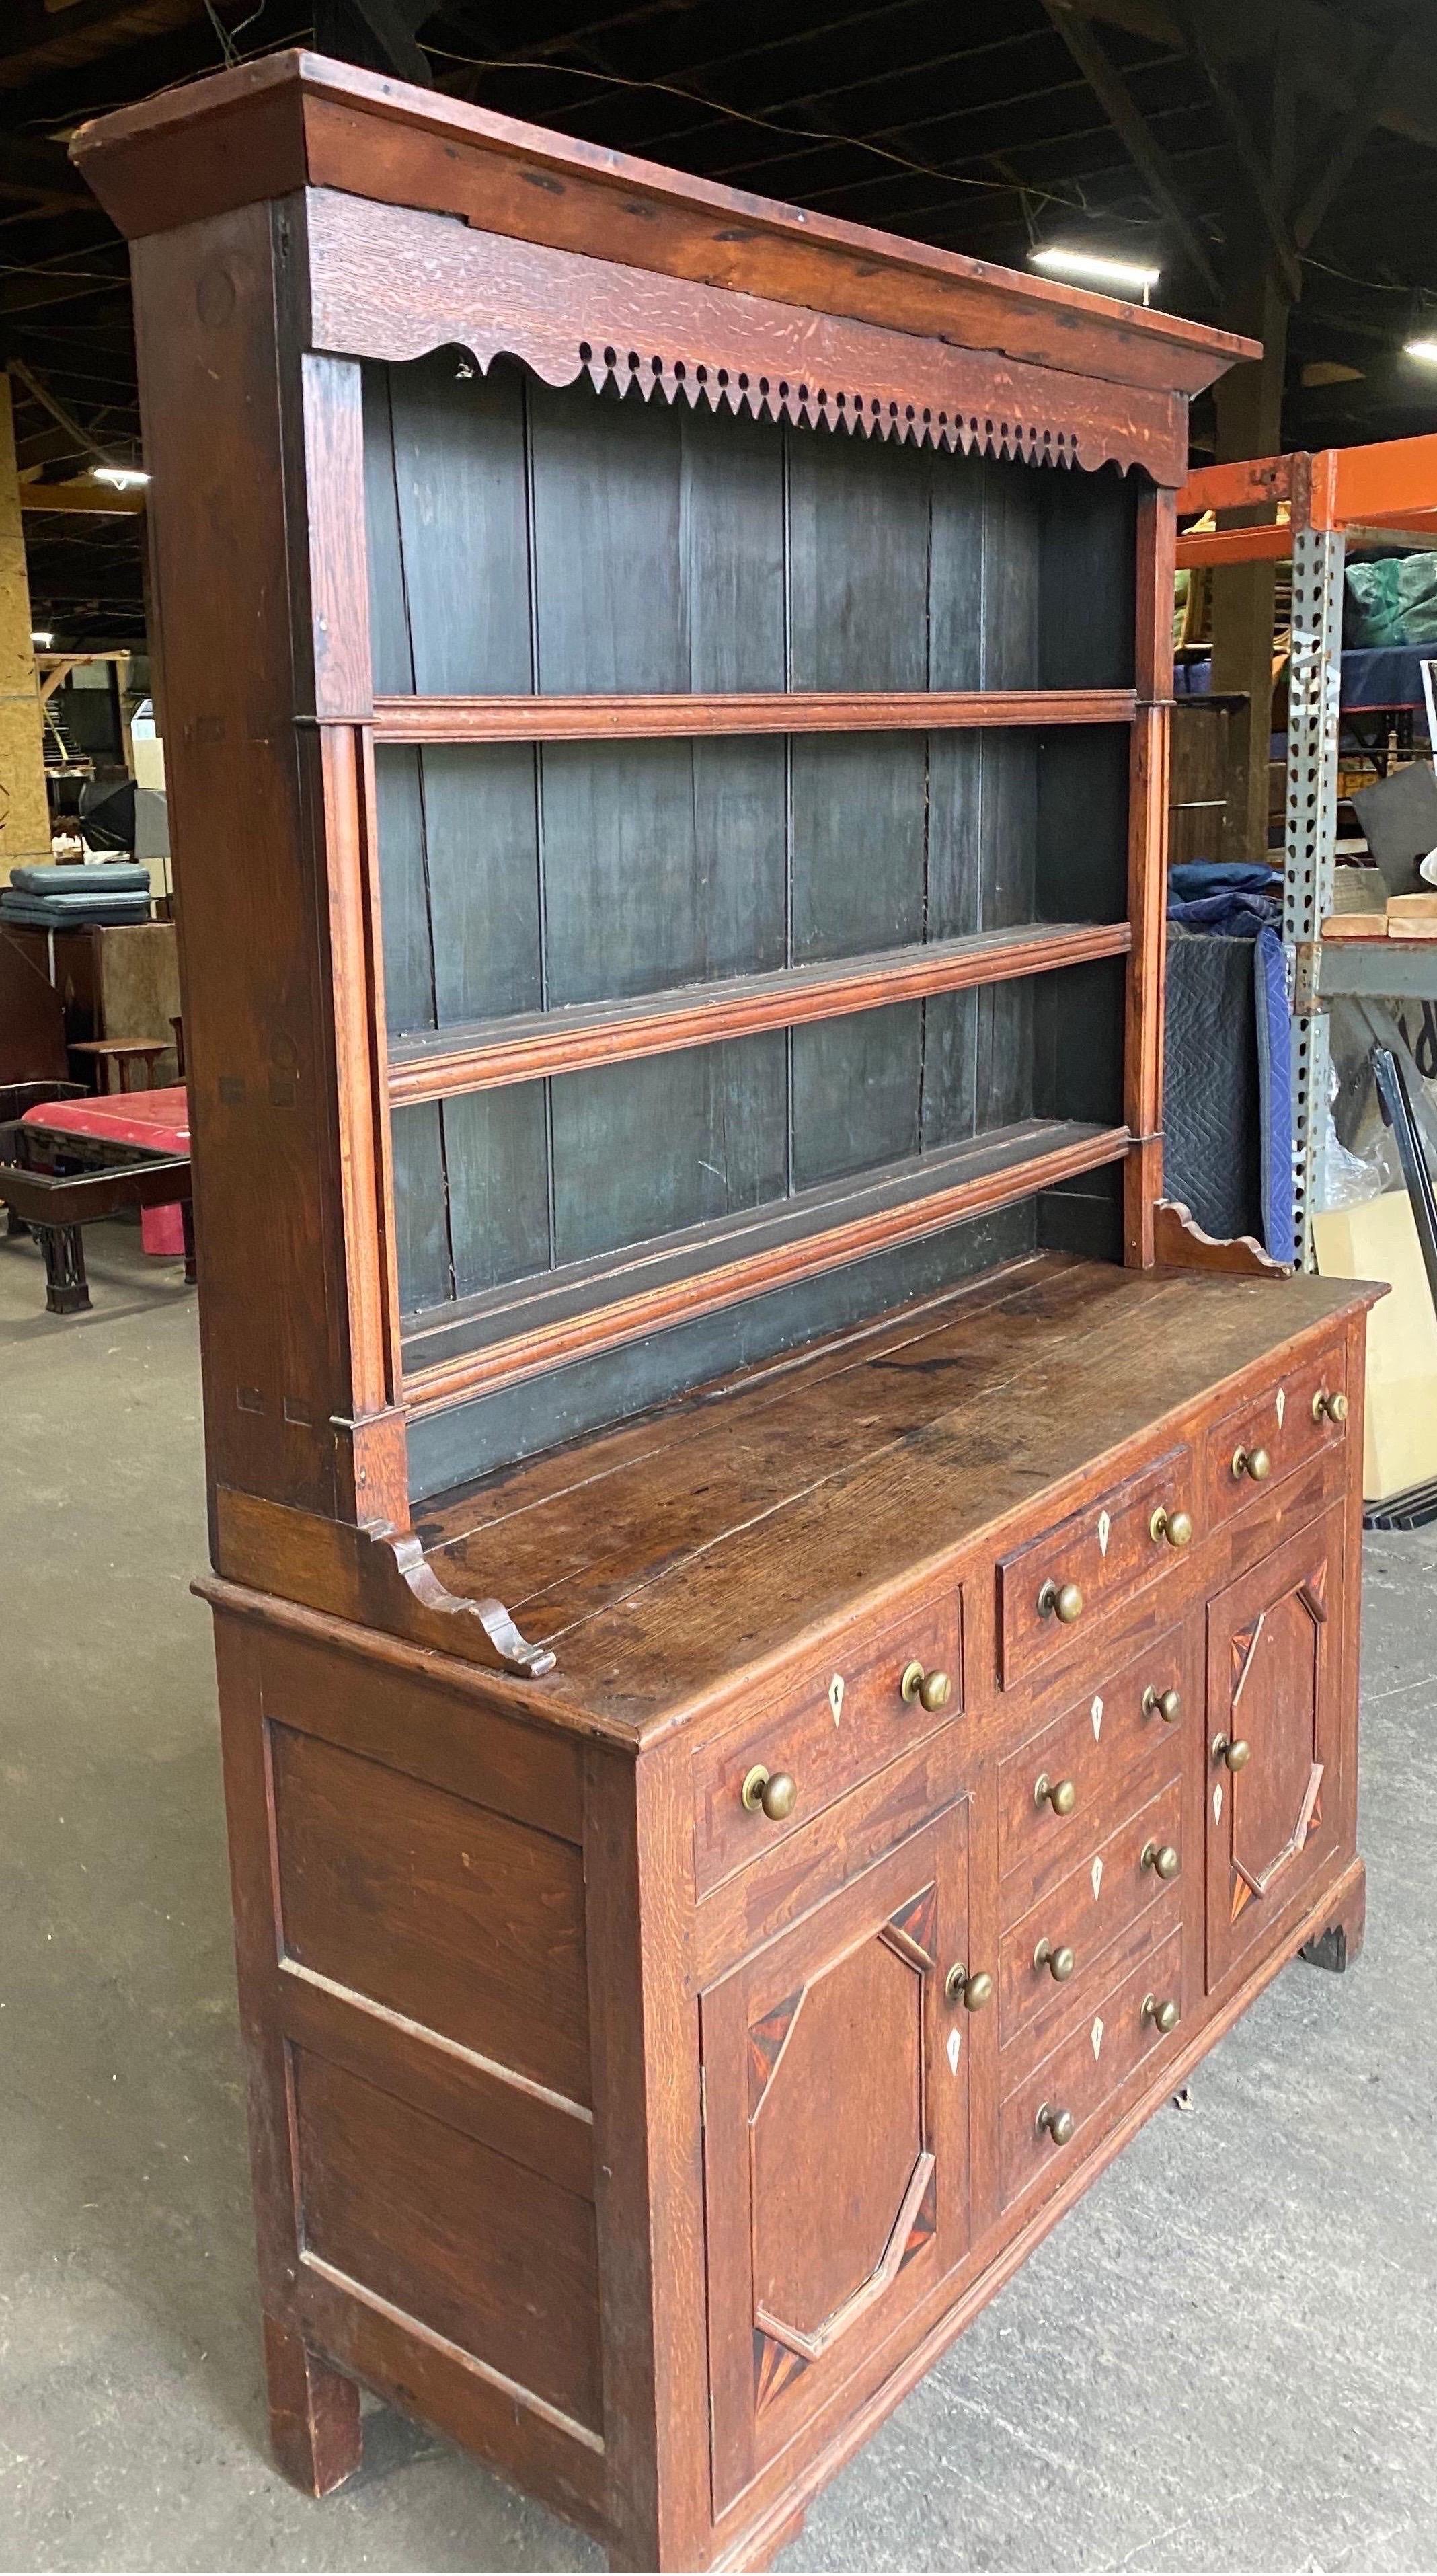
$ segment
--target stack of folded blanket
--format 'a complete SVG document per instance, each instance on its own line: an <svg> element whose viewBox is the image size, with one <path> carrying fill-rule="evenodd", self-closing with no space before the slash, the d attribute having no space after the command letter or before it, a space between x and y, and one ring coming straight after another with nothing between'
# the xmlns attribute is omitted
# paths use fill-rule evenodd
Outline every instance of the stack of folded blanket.
<svg viewBox="0 0 1437 2576"><path fill-rule="evenodd" d="M7 924L57 929L147 922L150 918L150 871L145 865L122 861L96 861L76 865L19 867L11 871L10 886L0 891L0 926Z"/></svg>

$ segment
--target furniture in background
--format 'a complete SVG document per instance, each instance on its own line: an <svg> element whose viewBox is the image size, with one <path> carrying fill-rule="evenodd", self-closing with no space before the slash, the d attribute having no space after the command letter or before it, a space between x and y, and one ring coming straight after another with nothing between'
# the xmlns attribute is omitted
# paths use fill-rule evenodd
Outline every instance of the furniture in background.
<svg viewBox="0 0 1437 2576"><path fill-rule="evenodd" d="M643 2569L766 2565L818 2489L1288 1958L1343 1966L1362 1934L1355 1801L1363 1292L1270 1276L1164 1204L1160 1099L1173 549L1190 399L1249 343L767 203L306 55L285 54L103 119L72 148L132 246L173 819L185 866L185 1035L193 1112L217 1649L273 2439L289 2474L322 2493L359 2463L361 2383L446 2431Z"/></svg>
<svg viewBox="0 0 1437 2576"><path fill-rule="evenodd" d="M138 924L51 931L36 927L0 931L0 942L12 942L34 972L53 986L61 1001L67 1045L97 1040L149 1039L167 1027L180 1008L175 924L171 920ZM163 1084L177 1078L169 1050L156 1067Z"/></svg>
<svg viewBox="0 0 1437 2576"><path fill-rule="evenodd" d="M93 1060L101 1094L118 1094L156 1088L156 1066L171 1047L170 1039L129 1037L70 1041L70 1055Z"/></svg>
<svg viewBox="0 0 1437 2576"><path fill-rule="evenodd" d="M27 1107L0 1136L0 1204L6 1205L8 1234L26 1228L35 1235L44 1261L47 1310L58 1315L90 1309L82 1234L84 1225L138 1209L148 1249L166 1256L183 1253L186 1281L195 1281L187 1108L183 1085L110 1101L89 1099L47 1100Z"/></svg>
<svg viewBox="0 0 1437 2576"><path fill-rule="evenodd" d="M63 1083L68 1075L63 1009L48 975L30 950L27 935L0 928L0 1086L53 1079Z"/></svg>

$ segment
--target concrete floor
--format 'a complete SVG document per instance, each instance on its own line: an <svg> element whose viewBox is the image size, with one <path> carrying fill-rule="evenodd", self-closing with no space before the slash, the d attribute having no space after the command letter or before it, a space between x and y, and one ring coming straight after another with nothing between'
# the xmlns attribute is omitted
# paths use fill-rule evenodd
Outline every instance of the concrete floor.
<svg viewBox="0 0 1437 2576"><path fill-rule="evenodd" d="M90 1233L95 1313L66 1323L44 1317L38 1259L29 1247L0 1244L0 2565L13 2569L566 2569L596 2565L593 2550L442 2443L377 2414L361 2479L321 2506L302 2501L270 2471L264 2434L207 1614L186 1590L204 1555L194 1300L119 1227ZM1198 2072L1189 2109L1160 2114L820 2502L782 2564L797 2569L1431 2570L1437 2563L1437 1976L1433 1696L1437 1688L1437 1545L1421 1536L1368 1543L1363 1840L1370 1871L1368 1948L1345 1979L1292 1966Z"/></svg>

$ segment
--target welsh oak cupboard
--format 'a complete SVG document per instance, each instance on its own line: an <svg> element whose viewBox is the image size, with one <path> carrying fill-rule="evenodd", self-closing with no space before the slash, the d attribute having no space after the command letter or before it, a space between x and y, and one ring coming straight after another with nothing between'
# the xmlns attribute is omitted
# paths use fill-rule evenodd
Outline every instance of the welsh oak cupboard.
<svg viewBox="0 0 1437 2576"><path fill-rule="evenodd" d="M1161 1198L1163 867L1171 571L1188 402L1246 343L701 184L302 55L280 55L101 121L75 152L133 249L190 1058L218 1654L270 2394L281 2461L318 2492L358 2462L361 2383L444 2429L642 2568L763 2564L821 2484L1279 1966L1300 1948L1340 1966L1361 1935L1354 1754L1363 1298L1203 1242Z"/></svg>

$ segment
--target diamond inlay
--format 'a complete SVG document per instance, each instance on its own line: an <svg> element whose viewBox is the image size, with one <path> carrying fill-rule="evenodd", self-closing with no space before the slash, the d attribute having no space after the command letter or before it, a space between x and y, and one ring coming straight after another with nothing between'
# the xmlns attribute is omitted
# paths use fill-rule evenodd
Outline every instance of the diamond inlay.
<svg viewBox="0 0 1437 2576"><path fill-rule="evenodd" d="M1095 1901L1099 1898L1104 1867L1102 1856L1098 1856L1093 1860L1091 1872L1091 1880L1093 1896Z"/></svg>
<svg viewBox="0 0 1437 2576"><path fill-rule="evenodd" d="M828 1697L834 1720L835 1726L839 1726L845 1690L844 1676L835 1673L829 1685Z"/></svg>
<svg viewBox="0 0 1437 2576"><path fill-rule="evenodd" d="M1095 1696L1092 1702L1090 1711L1095 1742L1099 1740L1105 1711L1103 1699L1099 1696Z"/></svg>
<svg viewBox="0 0 1437 2576"><path fill-rule="evenodd" d="M1100 2015L1094 2019L1090 2033L1095 2060L1099 2059L1105 2033L1105 2025Z"/></svg>

